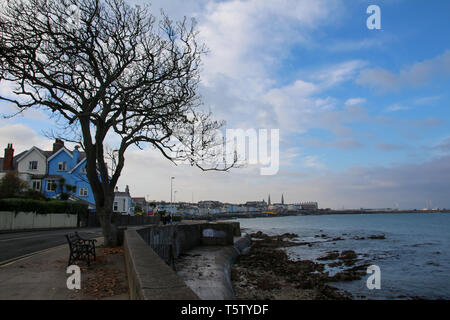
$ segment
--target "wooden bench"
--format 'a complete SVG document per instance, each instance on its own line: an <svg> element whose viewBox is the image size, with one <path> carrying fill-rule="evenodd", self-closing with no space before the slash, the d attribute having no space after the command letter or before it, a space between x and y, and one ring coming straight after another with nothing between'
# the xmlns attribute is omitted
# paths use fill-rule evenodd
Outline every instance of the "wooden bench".
<svg viewBox="0 0 450 320"><path fill-rule="evenodd" d="M68 265L72 265L76 261L80 260L86 262L88 266L90 266L91 258L91 254L95 261L96 259L95 248L95 244L96 240L83 239L79 236L77 232L73 234L69 234L65 235L69 245L70 253L69 258Z"/></svg>

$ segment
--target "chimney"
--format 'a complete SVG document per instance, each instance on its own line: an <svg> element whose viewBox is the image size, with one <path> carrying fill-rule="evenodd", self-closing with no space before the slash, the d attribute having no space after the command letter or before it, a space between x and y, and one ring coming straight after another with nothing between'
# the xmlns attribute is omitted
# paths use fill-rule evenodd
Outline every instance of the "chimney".
<svg viewBox="0 0 450 320"><path fill-rule="evenodd" d="M3 166L2 170L13 170L13 163L14 151L13 146L11 143L7 145L7 148L5 148Z"/></svg>
<svg viewBox="0 0 450 320"><path fill-rule="evenodd" d="M80 154L79 150L80 146L76 145L73 151L73 167L77 165L79 160L79 154Z"/></svg>
<svg viewBox="0 0 450 320"><path fill-rule="evenodd" d="M60 139L56 138L54 143L53 146L53 153L55 153L60 149L63 147L64 147L64 142Z"/></svg>

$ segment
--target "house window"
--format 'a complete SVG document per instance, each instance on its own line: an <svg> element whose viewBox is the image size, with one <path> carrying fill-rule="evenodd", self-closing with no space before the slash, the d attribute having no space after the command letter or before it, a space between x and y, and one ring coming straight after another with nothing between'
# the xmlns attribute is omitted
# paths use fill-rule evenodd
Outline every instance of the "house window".
<svg viewBox="0 0 450 320"><path fill-rule="evenodd" d="M37 170L38 166L38 161L30 161L29 164L29 170Z"/></svg>
<svg viewBox="0 0 450 320"><path fill-rule="evenodd" d="M58 165L58 171L66 171L67 169L67 163L65 162L59 162Z"/></svg>
<svg viewBox="0 0 450 320"><path fill-rule="evenodd" d="M114 212L118 211L118 202L116 202L118 201L114 202L113 207L113 211L116 211Z"/></svg>
<svg viewBox="0 0 450 320"><path fill-rule="evenodd" d="M57 186L57 181L55 180L47 180L47 191L50 192L56 192Z"/></svg>
<svg viewBox="0 0 450 320"><path fill-rule="evenodd" d="M32 183L32 189L36 191L40 191L41 189L41 181L39 180L33 180Z"/></svg>
<svg viewBox="0 0 450 320"><path fill-rule="evenodd" d="M79 196L83 197L87 197L88 195L88 188L80 188L79 192Z"/></svg>

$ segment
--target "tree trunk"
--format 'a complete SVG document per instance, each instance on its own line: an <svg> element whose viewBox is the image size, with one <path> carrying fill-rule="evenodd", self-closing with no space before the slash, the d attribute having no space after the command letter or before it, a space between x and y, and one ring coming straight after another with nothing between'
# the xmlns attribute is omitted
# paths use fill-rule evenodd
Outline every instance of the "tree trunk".
<svg viewBox="0 0 450 320"><path fill-rule="evenodd" d="M116 247L118 244L118 236L117 227L112 221L112 217L113 213L112 210L104 207L97 208L97 214L101 225L104 238L104 245L107 247Z"/></svg>

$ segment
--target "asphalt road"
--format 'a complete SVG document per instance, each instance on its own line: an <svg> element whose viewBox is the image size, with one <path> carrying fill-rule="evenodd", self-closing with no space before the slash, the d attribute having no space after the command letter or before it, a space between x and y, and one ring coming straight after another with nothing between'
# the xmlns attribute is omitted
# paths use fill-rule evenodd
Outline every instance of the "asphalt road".
<svg viewBox="0 0 450 320"><path fill-rule="evenodd" d="M12 233L6 233L0 234L0 263L7 260L20 257L27 254L61 245L68 243L64 235L72 232L77 231L81 237L90 238L96 238L102 236L101 228L84 228L82 229L68 229L44 231L35 231Z"/></svg>

